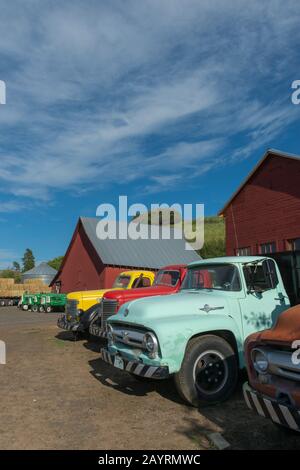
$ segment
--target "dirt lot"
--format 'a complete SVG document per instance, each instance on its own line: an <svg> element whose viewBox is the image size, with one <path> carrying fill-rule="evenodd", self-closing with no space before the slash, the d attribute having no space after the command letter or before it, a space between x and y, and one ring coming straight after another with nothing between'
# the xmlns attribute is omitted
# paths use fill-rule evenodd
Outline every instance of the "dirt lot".
<svg viewBox="0 0 300 470"><path fill-rule="evenodd" d="M143 383L104 364L99 357L100 344L83 341L74 342L68 333L60 331L56 326L56 314L36 314L22 312L15 308L0 308L0 338L7 344L7 365L0 365L1 402L0 423L0 449L164 449L202 449L214 447L206 435L215 431L220 432L233 449L300 449L300 437L288 435L275 427L268 421L255 415L244 406L240 386L233 398L227 403L203 409L199 411L184 405L177 396L172 381Z"/></svg>

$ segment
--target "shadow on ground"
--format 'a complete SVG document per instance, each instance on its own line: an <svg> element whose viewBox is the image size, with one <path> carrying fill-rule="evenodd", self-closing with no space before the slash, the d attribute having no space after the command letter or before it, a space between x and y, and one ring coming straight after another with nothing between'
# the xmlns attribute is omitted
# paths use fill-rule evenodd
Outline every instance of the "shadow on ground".
<svg viewBox="0 0 300 470"><path fill-rule="evenodd" d="M172 378L160 381L151 380L141 381L133 375L119 371L97 358L89 361L92 376L103 385L114 389L123 394L139 397L148 395L154 392L171 401L186 407L191 410L190 416L183 419L183 423L175 432L185 435L188 439L200 443L202 448L211 448L211 443L207 443L207 436L213 432L219 432L228 441L231 449L268 449L272 450L279 449L300 449L300 435L291 433L283 428L278 428L268 420L257 415L248 409L244 401L242 391L242 385L246 379L246 374L242 373L234 395L228 401L215 405L208 405L198 409L195 416L195 410L184 403L178 395ZM98 347L99 352L101 346L89 343L87 347L92 348Z"/></svg>
<svg viewBox="0 0 300 470"><path fill-rule="evenodd" d="M154 391L158 393L162 396L176 403L184 404L178 395L172 378L160 381L161 380L153 380L147 379L143 380L137 376L124 372L120 372L113 367L103 361L99 358L89 361L91 368L91 375L105 386L113 388L126 395L145 396ZM90 342L88 348L95 347ZM100 351L100 345L98 345Z"/></svg>
<svg viewBox="0 0 300 470"><path fill-rule="evenodd" d="M65 341L69 341L73 342L77 340L76 339L74 335L71 331L60 331L59 333L55 335L55 338L59 340Z"/></svg>
<svg viewBox="0 0 300 470"><path fill-rule="evenodd" d="M300 434L294 433L284 428L275 426L271 421L257 415L248 409L244 401L242 390L242 385L245 380L245 374L240 379L240 380L233 396L226 402L211 406L205 407L201 407L198 412L202 419L204 416L208 421L214 425L230 445L230 449L243 450L274 450L279 449L285 450L300 449ZM191 419L185 428L184 433L188 438L191 435L201 433L197 419Z"/></svg>

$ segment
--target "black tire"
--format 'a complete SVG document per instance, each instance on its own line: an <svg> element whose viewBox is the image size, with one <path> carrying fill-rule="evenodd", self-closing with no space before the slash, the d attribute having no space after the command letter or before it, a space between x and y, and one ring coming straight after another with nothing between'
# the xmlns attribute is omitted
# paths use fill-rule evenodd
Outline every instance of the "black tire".
<svg viewBox="0 0 300 470"><path fill-rule="evenodd" d="M38 312L38 306L37 305L33 305L31 308L31 311L35 313Z"/></svg>
<svg viewBox="0 0 300 470"><path fill-rule="evenodd" d="M175 376L175 382L178 392L184 400L193 406L197 407L201 405L214 404L226 400L233 392L236 386L238 378L238 368L237 359L234 351L230 344L222 338L214 335L206 335L192 339L188 344L180 370Z"/></svg>
<svg viewBox="0 0 300 470"><path fill-rule="evenodd" d="M39 312L42 313L44 312L44 307L41 305L39 308Z"/></svg>
<svg viewBox="0 0 300 470"><path fill-rule="evenodd" d="M51 313L52 311L52 307L50 306L46 306L45 311L47 313Z"/></svg>

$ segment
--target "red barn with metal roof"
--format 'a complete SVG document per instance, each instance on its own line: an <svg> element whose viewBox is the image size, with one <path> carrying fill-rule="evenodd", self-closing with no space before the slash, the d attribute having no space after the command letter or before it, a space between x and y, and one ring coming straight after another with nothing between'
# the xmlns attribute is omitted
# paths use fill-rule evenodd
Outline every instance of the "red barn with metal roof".
<svg viewBox="0 0 300 470"><path fill-rule="evenodd" d="M300 250L300 157L275 150L268 150L263 157L219 213L225 217L226 233L226 255L249 255L266 254L291 250Z"/></svg>
<svg viewBox="0 0 300 470"><path fill-rule="evenodd" d="M185 250L185 239L139 239L135 240L129 239L99 239L95 233L99 218L85 218L81 217L78 222L61 266L51 284L54 291L57 287L61 292L67 293L72 291L107 288L111 287L117 275L123 271L133 269L157 271L160 267L172 264L185 264L202 259L194 250Z"/></svg>

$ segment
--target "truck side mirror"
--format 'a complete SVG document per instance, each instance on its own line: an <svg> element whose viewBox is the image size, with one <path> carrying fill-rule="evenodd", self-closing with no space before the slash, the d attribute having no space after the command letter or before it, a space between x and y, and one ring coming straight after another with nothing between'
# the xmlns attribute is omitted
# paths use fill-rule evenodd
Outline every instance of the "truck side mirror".
<svg viewBox="0 0 300 470"><path fill-rule="evenodd" d="M270 289L275 289L278 284L279 283L277 275L275 263L273 260L267 259L263 261L262 265L264 273L265 276Z"/></svg>

